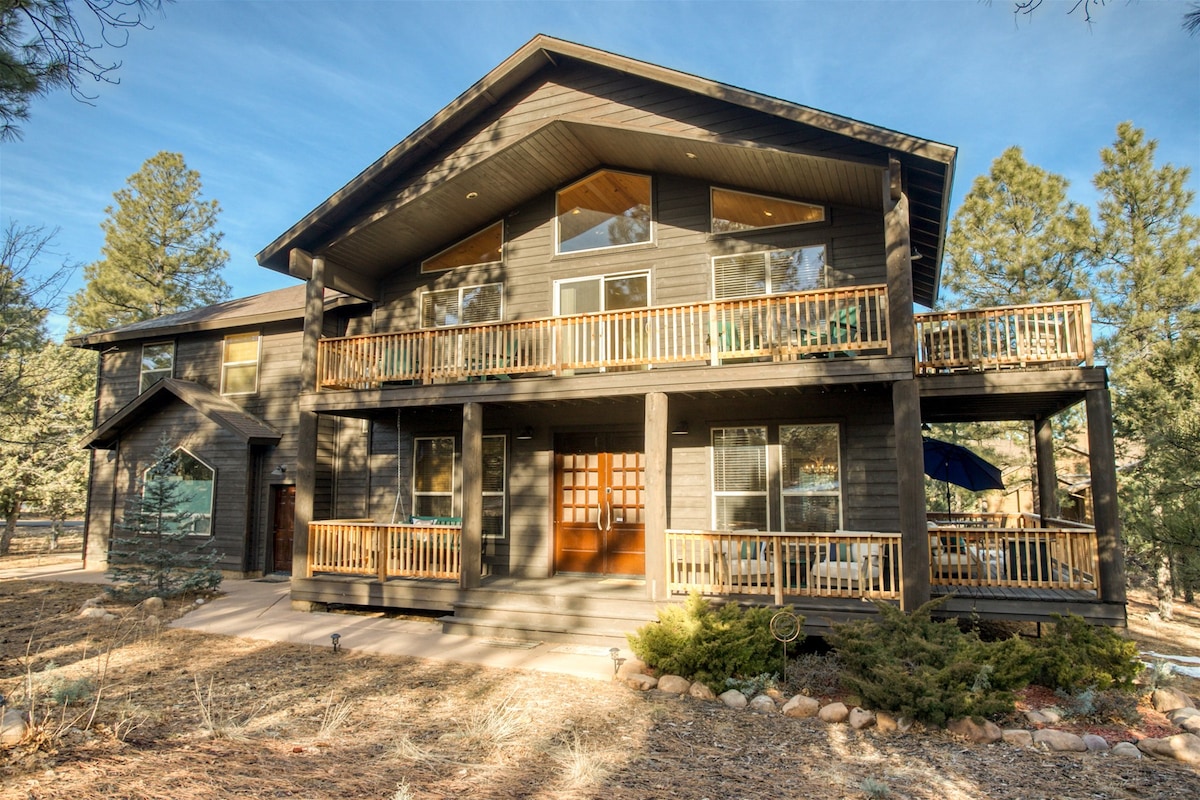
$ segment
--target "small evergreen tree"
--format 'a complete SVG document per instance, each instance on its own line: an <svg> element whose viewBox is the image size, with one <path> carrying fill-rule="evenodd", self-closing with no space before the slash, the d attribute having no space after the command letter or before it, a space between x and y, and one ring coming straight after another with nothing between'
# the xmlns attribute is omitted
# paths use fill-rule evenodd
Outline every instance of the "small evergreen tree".
<svg viewBox="0 0 1200 800"><path fill-rule="evenodd" d="M196 515L186 507L193 494L178 478L179 457L163 439L153 454L154 461L139 484L139 491L128 499L123 522L116 527L126 536L114 538L108 575L120 588L114 590L137 597L156 596L169 597L192 591L215 589L223 578L216 566L217 554L211 546L211 538L197 539L188 529Z"/></svg>

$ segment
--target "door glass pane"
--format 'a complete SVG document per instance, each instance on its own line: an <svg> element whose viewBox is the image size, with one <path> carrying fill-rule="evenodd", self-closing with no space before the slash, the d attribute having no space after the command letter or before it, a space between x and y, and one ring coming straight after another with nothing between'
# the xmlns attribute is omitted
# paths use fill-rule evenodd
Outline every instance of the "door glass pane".
<svg viewBox="0 0 1200 800"><path fill-rule="evenodd" d="M649 303L648 276L644 274L610 278L605 281L605 310L617 310L646 307Z"/></svg>
<svg viewBox="0 0 1200 800"><path fill-rule="evenodd" d="M597 279L574 281L560 284L560 315L567 315L598 312L602 310L600 288L601 280Z"/></svg>

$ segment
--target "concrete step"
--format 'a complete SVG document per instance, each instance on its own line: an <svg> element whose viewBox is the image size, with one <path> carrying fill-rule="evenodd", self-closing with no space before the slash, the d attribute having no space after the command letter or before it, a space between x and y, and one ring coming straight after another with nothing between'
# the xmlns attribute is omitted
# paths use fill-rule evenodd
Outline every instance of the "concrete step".
<svg viewBox="0 0 1200 800"><path fill-rule="evenodd" d="M583 632L600 631L631 631L656 618L653 607L639 608L633 613L607 607L588 608L554 609L511 603L496 605L479 602L455 603L453 617L465 617L494 624L543 630L575 630Z"/></svg>
<svg viewBox="0 0 1200 800"><path fill-rule="evenodd" d="M464 635L494 639L498 641L531 642L555 642L600 647L606 649L614 647L624 650L628 650L628 643L623 629L596 630L582 630L559 626L543 625L512 620L479 619L457 614L440 618L443 633Z"/></svg>

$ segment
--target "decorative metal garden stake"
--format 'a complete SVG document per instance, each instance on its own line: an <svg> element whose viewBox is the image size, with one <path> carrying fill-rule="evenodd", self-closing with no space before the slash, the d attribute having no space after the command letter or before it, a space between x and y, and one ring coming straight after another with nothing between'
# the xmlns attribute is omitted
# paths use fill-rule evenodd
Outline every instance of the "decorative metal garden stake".
<svg viewBox="0 0 1200 800"><path fill-rule="evenodd" d="M770 622L770 630L774 638L783 644L783 663L780 678L786 682L787 651L787 644L797 639L800 634L800 626L798 616L789 609L783 609L773 615Z"/></svg>

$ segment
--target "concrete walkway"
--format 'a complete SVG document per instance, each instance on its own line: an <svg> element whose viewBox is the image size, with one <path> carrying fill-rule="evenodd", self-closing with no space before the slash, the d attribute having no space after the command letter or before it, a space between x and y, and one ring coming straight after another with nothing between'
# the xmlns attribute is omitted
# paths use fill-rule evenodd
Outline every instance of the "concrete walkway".
<svg viewBox="0 0 1200 800"><path fill-rule="evenodd" d="M608 648L554 643L528 643L506 640L443 634L439 623L431 621L390 619L378 616L294 611L291 607L287 581L253 580L225 580L220 587L223 596L202 605L169 625L207 633L332 648L331 634L338 633L341 650L483 665L500 668L517 668L606 680L613 676L613 662ZM0 570L0 580L70 581L102 584L108 581L103 572L85 570L72 564ZM621 658L631 657L627 645L621 647Z"/></svg>

